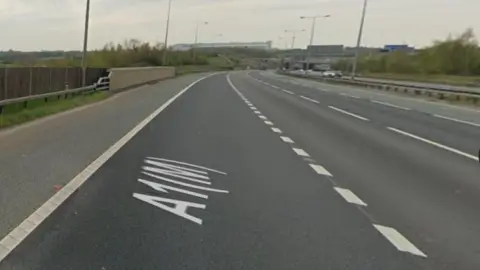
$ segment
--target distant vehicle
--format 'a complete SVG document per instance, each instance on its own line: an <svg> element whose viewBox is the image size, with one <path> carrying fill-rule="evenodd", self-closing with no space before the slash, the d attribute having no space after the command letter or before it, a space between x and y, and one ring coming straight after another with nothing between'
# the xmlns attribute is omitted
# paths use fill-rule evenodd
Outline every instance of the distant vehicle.
<svg viewBox="0 0 480 270"><path fill-rule="evenodd" d="M325 71L324 73L323 71L323 76L326 77L334 78L338 78L343 76L342 72L338 71Z"/></svg>

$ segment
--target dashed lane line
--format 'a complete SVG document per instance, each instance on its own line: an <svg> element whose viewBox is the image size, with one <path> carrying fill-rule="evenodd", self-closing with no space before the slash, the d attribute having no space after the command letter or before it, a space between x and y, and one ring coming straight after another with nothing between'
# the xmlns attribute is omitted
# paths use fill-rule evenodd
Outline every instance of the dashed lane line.
<svg viewBox="0 0 480 270"><path fill-rule="evenodd" d="M290 91L283 89L281 90L289 94L294 95L294 93Z"/></svg>
<svg viewBox="0 0 480 270"><path fill-rule="evenodd" d="M261 114L261 112L257 110L255 110L254 113L257 114Z"/></svg>
<svg viewBox="0 0 480 270"><path fill-rule="evenodd" d="M264 115L259 115L259 118L263 120L267 120L267 117L263 116Z"/></svg>
<svg viewBox="0 0 480 270"><path fill-rule="evenodd" d="M294 143L294 142L291 138L284 136L279 137L285 142L288 143Z"/></svg>
<svg viewBox="0 0 480 270"><path fill-rule="evenodd" d="M386 102L374 100L371 100L372 103L380 104L386 106L399 109L403 110L407 110L408 111L413 110L409 108L396 105Z"/></svg>
<svg viewBox="0 0 480 270"><path fill-rule="evenodd" d="M460 123L477 127L480 127L480 124L475 123L462 120L457 119L444 116L436 114L435 114L432 116L439 118L452 121L455 122Z"/></svg>
<svg viewBox="0 0 480 270"><path fill-rule="evenodd" d="M373 224L373 226L399 250L401 251L410 253L419 256L423 257L427 257L426 254L425 254L414 245L406 238L396 230L390 227L383 226L381 225Z"/></svg>
<svg viewBox="0 0 480 270"><path fill-rule="evenodd" d="M332 177L333 175L322 166L321 165L313 164L309 164L312 169L318 174Z"/></svg>
<svg viewBox="0 0 480 270"><path fill-rule="evenodd" d="M344 93L340 93L341 96L343 96L356 99L362 99L360 97Z"/></svg>
<svg viewBox="0 0 480 270"><path fill-rule="evenodd" d="M418 136L398 129L391 127L387 127L387 129L402 135L415 139L434 146L451 152L462 156L476 161L480 161L478 157L447 146L441 144L424 138Z"/></svg>
<svg viewBox="0 0 480 270"><path fill-rule="evenodd" d="M327 106L330 108L341 113L348 115L361 120L365 121L369 121L370 120L366 118L353 113L351 113L347 111L343 110L333 106Z"/></svg>
<svg viewBox="0 0 480 270"><path fill-rule="evenodd" d="M360 205L362 206L366 206L368 205L359 198L359 197L354 194L351 190L337 187L333 188L348 202L354 204Z"/></svg>
<svg viewBox="0 0 480 270"><path fill-rule="evenodd" d="M310 156L307 152L302 149L296 148L292 148L295 153L300 156L305 157L310 157Z"/></svg>
<svg viewBox="0 0 480 270"><path fill-rule="evenodd" d="M302 95L300 95L301 98L315 103L318 104L320 103L316 100L312 99L308 97L306 97Z"/></svg>
<svg viewBox="0 0 480 270"><path fill-rule="evenodd" d="M264 123L270 126L271 126L275 125L270 121L264 121Z"/></svg>
<svg viewBox="0 0 480 270"><path fill-rule="evenodd" d="M271 128L273 132L278 133L280 133L281 135L282 131L278 128L273 127Z"/></svg>

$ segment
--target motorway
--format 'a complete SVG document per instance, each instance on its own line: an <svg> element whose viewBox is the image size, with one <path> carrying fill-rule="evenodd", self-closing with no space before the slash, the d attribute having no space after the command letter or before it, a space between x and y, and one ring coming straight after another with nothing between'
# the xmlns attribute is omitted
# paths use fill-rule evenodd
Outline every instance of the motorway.
<svg viewBox="0 0 480 270"><path fill-rule="evenodd" d="M354 80L360 81L374 83L394 85L399 85L411 87L423 88L440 90L451 91L457 91L469 93L480 93L480 87L452 85L435 83L407 81L403 80L383 79L366 77L357 76ZM322 77L322 72L310 72L311 77ZM350 78L348 76L344 76L345 80Z"/></svg>
<svg viewBox="0 0 480 270"><path fill-rule="evenodd" d="M480 87L461 86L453 85L448 85L436 83L419 82L415 82L400 80L382 79L362 77L360 77L357 79L368 82L391 84L391 83L404 85L416 87L433 88L437 89L455 91L476 92L480 93Z"/></svg>
<svg viewBox="0 0 480 270"><path fill-rule="evenodd" d="M389 269L480 270L480 190L478 152L480 145L480 111L360 89L281 76L271 72L237 71L228 73L189 75L123 93L103 103L0 134L0 151L1 171L0 269L354 269Z"/></svg>

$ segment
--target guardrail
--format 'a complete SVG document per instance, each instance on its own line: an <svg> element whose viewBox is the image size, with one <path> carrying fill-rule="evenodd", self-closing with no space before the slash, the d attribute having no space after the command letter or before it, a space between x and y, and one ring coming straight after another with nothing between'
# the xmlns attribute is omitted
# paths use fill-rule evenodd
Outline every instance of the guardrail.
<svg viewBox="0 0 480 270"><path fill-rule="evenodd" d="M99 91L108 91L110 87L110 77L108 76L106 77L102 77L98 79L98 80L94 85L78 88L42 94L28 96L4 100L0 100L0 115L3 111L3 108L7 105L22 103L24 108L28 108L28 101L43 99L47 103L49 98L53 97L57 97L57 100L60 100L62 96L66 99L70 96L72 97L80 94L84 95Z"/></svg>
<svg viewBox="0 0 480 270"><path fill-rule="evenodd" d="M371 82L367 81L338 78L334 78L320 77L303 74L291 74L293 73L278 71L279 74L309 79L328 83L341 84L370 88L381 90L408 94L419 95L436 98L441 100L462 101L475 104L480 104L480 92L468 91L461 89L455 90L435 88L436 87L406 85L395 83L391 83Z"/></svg>

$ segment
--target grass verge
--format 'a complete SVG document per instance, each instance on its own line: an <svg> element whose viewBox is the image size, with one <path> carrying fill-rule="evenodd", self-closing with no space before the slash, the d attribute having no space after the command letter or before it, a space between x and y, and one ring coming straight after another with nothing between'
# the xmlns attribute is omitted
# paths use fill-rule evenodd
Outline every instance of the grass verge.
<svg viewBox="0 0 480 270"><path fill-rule="evenodd" d="M440 75L402 74L380 73L365 73L361 76L372 78L397 80L404 81L408 81L430 83L442 84L462 86L480 87L480 76L467 76L445 75Z"/></svg>
<svg viewBox="0 0 480 270"><path fill-rule="evenodd" d="M107 92L97 92L90 94L82 95L66 98L59 99L56 97L51 97L46 100L42 99L29 101L26 105L24 103L20 103L8 105L3 108L3 112L0 116L0 129L13 126L60 112L66 111L74 108L103 100L109 97L111 94Z"/></svg>

